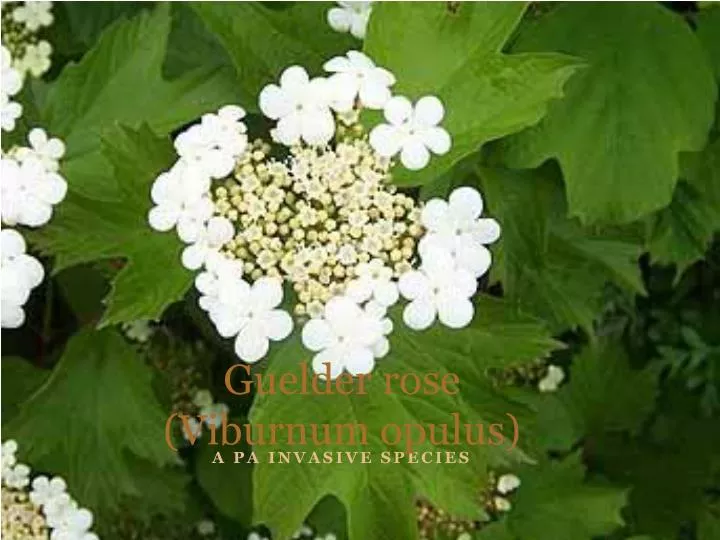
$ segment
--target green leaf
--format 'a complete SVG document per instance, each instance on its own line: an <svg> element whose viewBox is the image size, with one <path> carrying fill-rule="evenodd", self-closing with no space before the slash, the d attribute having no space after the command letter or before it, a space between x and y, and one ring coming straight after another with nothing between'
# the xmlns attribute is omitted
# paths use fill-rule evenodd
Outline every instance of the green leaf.
<svg viewBox="0 0 720 540"><path fill-rule="evenodd" d="M570 214L586 222L625 223L670 204L678 173L678 152L701 150L714 117L714 104L717 94L711 68L694 34L681 18L656 3L630 3L564 3L522 31L513 51L561 51L585 58L591 66L571 79L566 88L566 98L551 105L548 114L537 126L509 139L505 145L507 163L513 167L535 167L551 157L559 160L566 183Z"/></svg>
<svg viewBox="0 0 720 540"><path fill-rule="evenodd" d="M663 264L675 264L679 275L694 262L703 258L713 239L714 234L720 227L720 138L707 146L701 154L687 157L688 165L685 169L683 176L685 180L678 183L671 205L660 212L655 218L650 238L649 249L653 261Z"/></svg>
<svg viewBox="0 0 720 540"><path fill-rule="evenodd" d="M327 12L332 5L324 2L296 2L280 6L254 2L193 2L192 6L208 27L218 38L229 54L235 66L241 86L244 107L249 110L257 110L258 95L262 87L275 81L283 70L292 65L302 65L309 73L319 75L324 62L336 55L358 46L359 42L348 35L334 32L326 22Z"/></svg>
<svg viewBox="0 0 720 540"><path fill-rule="evenodd" d="M415 497L422 495L450 513L475 518L484 512L478 505L478 492L487 477L487 468L524 459L518 448L509 452L502 446L460 444L435 446L426 441L415 444L417 451L469 451L469 464L380 464L380 451L403 451L404 443L397 446L387 445L378 437L385 424L449 424L452 432L453 413L457 413L464 423L501 423L507 436L513 431L505 413L520 406L500 394L484 374L488 367L529 360L548 353L556 345L535 321L519 316L510 306L508 314L502 315L500 301L482 297L477 306L476 317L471 326L460 331L437 328L418 333L407 330L399 322L391 336L391 353L382 360L366 385L368 395L257 395L250 417L252 424L281 423L304 424L367 424L367 444L301 448L280 442L262 447L268 451L319 450L373 452L373 464L338 464L318 466L310 464L269 465L263 459L254 468L255 521L267 524L277 537L289 537L318 502L328 495L336 497L346 507L349 539L376 539L417 538ZM385 394L385 374L420 376L429 372L444 374L453 372L458 374L460 392L456 395L411 396L400 393ZM291 340L269 360L267 374L299 373L298 360L308 357L301 345ZM499 319L495 326L485 324L491 319Z"/></svg>
<svg viewBox="0 0 720 540"><path fill-rule="evenodd" d="M698 15L697 26L697 36L705 49L710 59L716 78L720 81L720 8L714 5L712 9L701 10Z"/></svg>
<svg viewBox="0 0 720 540"><path fill-rule="evenodd" d="M554 540L586 540L609 533L623 524L620 512L626 501L624 490L594 482L584 481L585 471L577 453L560 462L544 461L537 465L523 465L513 471L521 480L521 485L510 497L513 507L504 521L484 529L475 537L479 540L524 540L534 538L546 538Z"/></svg>
<svg viewBox="0 0 720 540"><path fill-rule="evenodd" d="M18 414L5 428L4 436L20 440L22 455L34 468L62 475L71 487L74 497L83 505L97 511L114 510L122 496L141 496L141 481L134 476L132 465L138 459L146 460L157 467L174 463L175 457L164 443L164 426L166 414L157 402L151 387L151 373L134 350L115 330L108 329L100 331L85 330L71 338L60 361L43 386L23 403Z"/></svg>
<svg viewBox="0 0 720 540"><path fill-rule="evenodd" d="M156 133L163 135L209 111L236 98L235 89L226 85L227 79L217 68L195 70L172 81L163 80L162 70L171 22L168 5L162 5L152 12L144 11L129 20L121 19L107 28L92 49L76 64L68 64L50 88L43 113L48 131L64 139L68 150L61 166L71 191L102 200L112 200L118 197L119 188L108 173L110 166L100 152L100 136L118 123L135 128L146 122Z"/></svg>
<svg viewBox="0 0 720 540"><path fill-rule="evenodd" d="M3 424L15 416L22 402L39 388L48 377L49 371L38 368L26 359L18 357L3 357L0 363L0 367L2 386L2 406Z"/></svg>
<svg viewBox="0 0 720 540"><path fill-rule="evenodd" d="M88 262L105 259L125 259L124 265L112 281L112 289L106 300L107 307L100 324L105 325L142 319L158 320L167 306L183 297L192 282L192 274L180 264L181 244L173 234L153 232L147 223L147 213L151 205L149 194L151 185L157 174L172 162L172 150L168 141L157 138L147 127L135 131L120 127L103 141L103 158L114 168L116 180L121 189L121 198L115 202L98 201L70 192L48 225L31 236L33 241L44 253L55 256L55 271Z"/></svg>
<svg viewBox="0 0 720 540"><path fill-rule="evenodd" d="M565 218L565 203L557 172L552 166L533 171L514 171L498 168L483 168L479 170L481 184L488 201L489 213L500 222L504 232L494 250L496 257L492 275L502 283L505 295L527 312L537 315L548 322L554 333L579 326L592 335L594 320L602 308L602 292L608 282L612 282L632 293L643 294L644 290L637 260L643 250L639 243L609 231L602 235L586 231L574 220Z"/></svg>
<svg viewBox="0 0 720 540"><path fill-rule="evenodd" d="M392 175L396 183L406 185L418 185L433 181L465 156L474 152L487 142L520 130L535 123L542 118L551 99L561 97L563 85L581 64L578 60L560 54L534 54L506 55L501 52L526 8L523 3L458 3L451 6L447 3L435 2L423 3L389 2L377 4L374 8L364 49L377 64L391 70L398 80L392 91L415 100L427 94L437 95L444 103L446 115L442 125L450 133L453 143L451 151L443 156L435 156L422 172L400 169Z"/></svg>
<svg viewBox="0 0 720 540"><path fill-rule="evenodd" d="M207 444L201 439L196 458L195 470L198 483L219 511L246 527L251 526L253 516L252 485L252 477L253 465L242 461L234 464L234 452L243 452L247 458L252 450L244 441L230 451L221 451L224 464L212 464L213 460L218 448ZM231 422L240 423L245 420L230 419Z"/></svg>
<svg viewBox="0 0 720 540"><path fill-rule="evenodd" d="M570 382L562 387L558 392L558 397L572 420L578 435L595 435L610 431L626 431L637 432L646 418L654 410L658 389L658 371L648 368L641 370L631 368L627 354L620 344L605 339L594 346L588 346L574 358L570 372Z"/></svg>

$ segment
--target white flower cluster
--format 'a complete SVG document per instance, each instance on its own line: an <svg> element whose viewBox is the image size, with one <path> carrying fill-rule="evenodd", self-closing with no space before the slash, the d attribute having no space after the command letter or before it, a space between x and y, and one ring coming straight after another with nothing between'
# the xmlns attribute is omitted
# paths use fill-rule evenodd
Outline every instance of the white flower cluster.
<svg viewBox="0 0 720 540"><path fill-rule="evenodd" d="M337 6L330 9L327 14L327 20L332 29L341 33L349 33L359 39L364 39L372 9L373 1L338 1Z"/></svg>
<svg viewBox="0 0 720 540"><path fill-rule="evenodd" d="M504 474L498 478L495 491L499 494L493 497L493 506L497 512L509 512L512 508L511 502L506 497L513 493L520 487L521 483L520 479L515 474Z"/></svg>
<svg viewBox="0 0 720 540"><path fill-rule="evenodd" d="M561 367L554 365L549 365L545 375L538 383L538 391L545 393L556 392L565 378L565 373Z"/></svg>
<svg viewBox="0 0 720 540"><path fill-rule="evenodd" d="M346 371L353 375L369 373L390 348L388 337L394 328L387 311L403 297L409 301L402 314L405 324L416 331L428 328L436 319L452 329L469 325L475 311L471 300L480 277L487 272L492 259L486 246L499 238L500 228L496 220L482 218L483 200L477 190L466 186L453 191L447 200L432 199L419 209L412 197L398 192L390 182L395 155L407 169L416 170L428 165L432 154L441 155L451 150L451 136L440 126L446 111L437 96L423 96L413 104L407 97L391 95L395 76L362 53L352 51L332 59L323 66L328 76L311 78L302 66L287 67L277 84L268 84L258 96L261 113L275 122L270 132L274 142L291 147L286 159L270 158L272 147L261 140L249 143L242 108L227 105L176 137L177 163L157 177L150 194L155 205L147 216L151 227L162 232L174 229L187 246L182 255L183 265L199 272L195 280L201 305L221 336L235 339L235 352L244 362L255 363L268 354L270 342L283 340L293 331L293 319L283 307L283 281L291 285L296 297L292 312L302 324L302 344L315 353L312 363L315 372L335 377ZM386 121L366 133L358 118L365 109L383 110Z"/></svg>
<svg viewBox="0 0 720 540"><path fill-rule="evenodd" d="M20 104L11 100L22 88L26 73L38 78L47 71L51 65L50 56L53 49L47 41L38 39L37 32L43 28L51 25L53 21L52 3L44 1L32 1L11 4L3 7L2 18L2 85L0 111L1 126L4 131L14 131L16 122L23 112Z"/></svg>
<svg viewBox="0 0 720 540"><path fill-rule="evenodd" d="M228 414L229 408L226 404L214 401L213 397L209 390L198 390L193 399L193 404L198 410L198 415L205 417L204 421L205 425L219 427L221 424L223 415ZM185 429L182 430L183 437L188 441L192 438L196 439L202 436L203 424L194 417L189 417L188 422L191 433L187 433Z"/></svg>
<svg viewBox="0 0 720 540"><path fill-rule="evenodd" d="M38 476L30 480L31 470L27 465L17 462L16 454L18 446L15 440L7 440L2 445L2 532L9 538L49 538L49 540L98 540L98 536L92 532L93 516L89 510L79 507L78 503L68 494L66 482L60 477L49 478L45 476Z"/></svg>

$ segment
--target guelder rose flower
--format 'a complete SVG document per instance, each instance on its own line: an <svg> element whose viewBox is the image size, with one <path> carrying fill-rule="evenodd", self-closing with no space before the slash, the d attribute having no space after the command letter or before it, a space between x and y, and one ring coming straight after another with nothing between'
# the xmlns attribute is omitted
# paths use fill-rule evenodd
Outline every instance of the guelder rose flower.
<svg viewBox="0 0 720 540"><path fill-rule="evenodd" d="M235 234L233 225L229 220L223 217L216 216L209 219L207 223L202 229L195 241L184 249L182 255L182 265L191 270L197 270L203 265L210 254L218 252L220 247L231 240Z"/></svg>
<svg viewBox="0 0 720 540"><path fill-rule="evenodd" d="M377 125L370 133L370 144L381 156L392 157L399 153L402 164L410 170L420 170L428 164L431 152L438 155L446 154L451 148L451 138L447 131L438 125L444 118L444 108L441 101L436 96L427 96L420 98L414 106L405 96L395 96L388 101L384 108L384 116L389 123Z"/></svg>
<svg viewBox="0 0 720 540"><path fill-rule="evenodd" d="M193 167L183 161L178 161L170 170L159 175L151 188L151 198L156 205L149 212L148 219L151 227L156 230L164 232L176 227L180 238L187 243L195 242L203 230L205 222L213 215L213 205L207 194L210 188L211 180L207 174L197 167Z"/></svg>
<svg viewBox="0 0 720 540"><path fill-rule="evenodd" d="M422 255L422 264L419 270L411 270L402 275L399 280L399 290L404 297L411 301L404 309L403 318L408 327L417 330L423 330L430 327L437 317L442 324L451 328L462 328L470 323L474 314L474 308L470 299L477 289L477 281L471 273L464 269L456 267L453 258L449 252L436 246L426 250Z"/></svg>
<svg viewBox="0 0 720 540"><path fill-rule="evenodd" d="M538 391L545 393L557 391L557 390L565 378L565 373L561 367L554 365L550 365L545 376L538 383Z"/></svg>
<svg viewBox="0 0 720 540"><path fill-rule="evenodd" d="M22 113L22 106L16 102L10 100L4 92L0 97L0 128L4 131L12 132L15 128L17 119L21 117Z"/></svg>
<svg viewBox="0 0 720 540"><path fill-rule="evenodd" d="M521 481L516 475L512 474L504 474L498 479L497 486L497 490L500 494L505 495L510 493L515 490L521 485Z"/></svg>
<svg viewBox="0 0 720 540"><path fill-rule="evenodd" d="M222 108L215 114L204 114L200 124L195 124L179 135L175 140L175 147L178 155L189 163L197 166L208 175L213 178L222 178L232 171L238 158L245 152L247 145L246 126L241 120L245 115L245 110L237 106L229 105Z"/></svg>
<svg viewBox="0 0 720 540"><path fill-rule="evenodd" d="M40 284L44 276L44 269L37 259L26 253L26 244L21 234L12 229L3 229L0 233L0 284L2 291L1 297L2 327L7 328L16 328L22 325L25 319L23 307L29 297L31 290Z"/></svg>
<svg viewBox="0 0 720 540"><path fill-rule="evenodd" d="M30 73L35 77L39 77L47 71L51 65L51 61L52 47L48 42L43 40L35 44L27 44L24 55L17 65L24 71Z"/></svg>
<svg viewBox="0 0 720 540"><path fill-rule="evenodd" d="M314 371L319 374L327 373L325 364L330 364L330 376L334 378L340 375L344 369L354 375L370 373L375 365L375 355L372 347L384 338L384 327L381 319L365 311L348 297L336 296L325 304L323 318L310 319L302 329L302 342L308 349L317 353L312 362Z"/></svg>
<svg viewBox="0 0 720 540"><path fill-rule="evenodd" d="M32 490L29 496L31 501L36 505L42 507L54 499L65 493L67 486L65 481L60 477L56 477L49 479L45 476L38 476L31 483Z"/></svg>
<svg viewBox="0 0 720 540"><path fill-rule="evenodd" d="M291 66L284 71L280 78L280 86L271 84L264 87L259 98L260 108L264 115L278 123L272 133L276 140L288 146L296 144L302 140L311 145L321 145L327 143L334 136L335 124L329 105L330 99L330 90L327 79L321 78L310 79L305 69L299 66Z"/></svg>
<svg viewBox="0 0 720 540"><path fill-rule="evenodd" d="M210 305L208 302L219 297L223 288L223 284L242 279L243 273L243 266L242 261L235 259L230 259L216 251L208 254L205 260L205 270L196 276L195 285L198 291L203 295L200 300L200 306L204 309L208 310Z"/></svg>
<svg viewBox="0 0 720 540"><path fill-rule="evenodd" d="M48 1L27 1L14 8L12 15L14 21L24 24L27 29L34 32L42 27L49 26L53 23L53 16L51 12L52 8L52 2Z"/></svg>
<svg viewBox="0 0 720 540"><path fill-rule="evenodd" d="M472 187L460 187L451 192L448 202L437 198L429 200L425 205L421 214L421 221L427 231L421 240L419 247L420 253L433 246L448 249L454 257L457 265L471 272L477 277L482 276L491 265L491 252L483 245L495 242L500 237L500 226L497 221L491 218L481 218L483 207L483 201L479 192Z"/></svg>
<svg viewBox="0 0 720 540"><path fill-rule="evenodd" d="M372 9L372 1L338 1L338 7L331 8L328 12L327 19L329 24L334 31L345 33L349 32L358 39L364 39L365 37L367 26Z"/></svg>
<svg viewBox="0 0 720 540"><path fill-rule="evenodd" d="M22 87L22 76L20 72L12 67L12 56L8 49L3 44L0 54L2 73L2 95L12 96L19 92Z"/></svg>
<svg viewBox="0 0 720 540"><path fill-rule="evenodd" d="M44 129L40 128L33 128L28 135L29 148L25 147L19 148L16 153L18 160L22 161L33 158L41 162L46 170L56 172L59 167L58 161L62 158L65 153L65 145L59 138L49 138Z"/></svg>
<svg viewBox="0 0 720 540"><path fill-rule="evenodd" d="M340 112L350 111L357 97L363 106L372 109L382 109L391 97L390 87L396 82L394 75L384 68L377 67L369 57L359 51L350 51L344 56L335 57L324 64L324 70L333 74L329 79L333 92L333 107Z"/></svg>
<svg viewBox="0 0 720 540"><path fill-rule="evenodd" d="M367 263L359 263L355 270L357 278L349 283L347 287L346 294L358 303L362 303L371 299L386 307L392 306L397 302L399 295L397 283L393 279L393 271L388 267L379 259L374 259Z"/></svg>
<svg viewBox="0 0 720 540"><path fill-rule="evenodd" d="M234 291L230 291L230 284L228 284L228 292L233 292L232 296L224 294L219 303L212 306L210 315L220 334L227 338L236 334L235 351L239 358L248 363L255 363L264 357L269 349L269 340L278 341L286 338L292 330L293 323L289 313L277 308L282 301L283 293L281 280L268 277L261 277L250 286L241 279L234 283Z"/></svg>

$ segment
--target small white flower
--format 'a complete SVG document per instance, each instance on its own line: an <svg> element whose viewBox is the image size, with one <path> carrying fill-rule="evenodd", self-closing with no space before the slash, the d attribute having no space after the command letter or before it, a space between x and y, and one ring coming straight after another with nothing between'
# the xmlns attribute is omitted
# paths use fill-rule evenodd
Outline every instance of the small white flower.
<svg viewBox="0 0 720 540"><path fill-rule="evenodd" d="M346 294L358 303L362 303L372 299L384 306L389 307L395 304L399 298L399 294L397 282L393 280L393 274L392 270L384 264L382 260L373 258L370 262L357 264L356 271L357 278L353 280L347 285Z"/></svg>
<svg viewBox="0 0 720 540"><path fill-rule="evenodd" d="M213 402L213 398L211 392L206 389L198 390L193 398L193 402L197 407L201 409L212 406Z"/></svg>
<svg viewBox="0 0 720 540"><path fill-rule="evenodd" d="M208 254L205 260L205 270L197 275L195 281L195 285L197 289L202 295L199 300L200 307L207 311L214 302L218 301L226 284L230 284L231 288L236 282L242 282L243 270L243 266L241 261L236 259L230 259L219 252L213 252Z"/></svg>
<svg viewBox="0 0 720 540"><path fill-rule="evenodd" d="M198 533L202 536L210 536L214 534L216 529L215 525L211 520L206 519L199 521L196 525L196 529Z"/></svg>
<svg viewBox="0 0 720 540"><path fill-rule="evenodd" d="M540 392L547 393L556 391L565 378L565 373L561 367L554 365L550 365L545 376L538 382L538 389Z"/></svg>
<svg viewBox="0 0 720 540"><path fill-rule="evenodd" d="M18 103L10 100L4 92L0 97L0 128L4 131L10 132L14 130L16 125L16 121L22 116L22 106Z"/></svg>
<svg viewBox="0 0 720 540"><path fill-rule="evenodd" d="M229 412L229 408L226 404L220 403L215 403L201 408L199 412L201 416L205 416L205 424L209 426L219 427L221 425L223 416Z"/></svg>
<svg viewBox="0 0 720 540"><path fill-rule="evenodd" d="M491 265L491 252L483 245L495 242L500 237L500 227L497 221L491 218L481 218L483 207L483 201L479 192L472 187L459 187L451 193L448 202L437 198L427 201L421 213L421 221L427 232L420 241L419 250L421 254L430 246L438 246L449 250L455 259L458 266L471 272L477 277L482 276Z"/></svg>
<svg viewBox="0 0 720 540"><path fill-rule="evenodd" d="M521 481L516 475L512 474L504 474L498 479L497 486L497 490L500 494L505 495L510 493L514 491L521 485Z"/></svg>
<svg viewBox="0 0 720 540"><path fill-rule="evenodd" d="M123 323L121 327L123 332L128 339L140 343L146 343L152 336L155 331L155 328L150 320L136 320L129 322Z"/></svg>
<svg viewBox="0 0 720 540"><path fill-rule="evenodd" d="M49 503L66 492L67 486L65 481L60 477L54 477L50 480L45 476L38 476L33 480L31 485L32 489L29 495L31 501L37 506L42 507Z"/></svg>
<svg viewBox="0 0 720 540"><path fill-rule="evenodd" d="M187 418L187 426L189 429L190 433L187 432L185 428L185 423L183 423L182 435L185 440L189 442L189 441L198 439L202 434L203 424L193 417Z"/></svg>
<svg viewBox="0 0 720 540"><path fill-rule="evenodd" d="M4 470L14 466L17 462L16 453L18 448L17 441L11 439L4 442L0 448L1 456L1 461L2 469Z"/></svg>
<svg viewBox="0 0 720 540"><path fill-rule="evenodd" d="M408 327L417 330L423 330L431 326L437 316L442 324L451 328L463 328L471 322L475 310L470 299L477 289L477 281L471 273L464 269L456 267L453 259L448 251L433 247L422 254L422 263L419 269L406 272L399 278L399 290L404 297L411 301L404 309L403 318Z"/></svg>
<svg viewBox="0 0 720 540"><path fill-rule="evenodd" d="M314 357L312 363L314 371L319 374L326 374L326 363L330 364L330 377L335 378L341 374L344 368L353 375L370 373L375 366L375 357L373 347L384 338L384 330L382 320L366 312L351 299L343 296L337 296L330 299L325 306L323 317L312 319L305 324L302 331L302 341L306 348L317 353Z"/></svg>
<svg viewBox="0 0 720 540"><path fill-rule="evenodd" d="M495 509L499 512L509 512L512 508L510 501L503 497L496 496L493 500Z"/></svg>
<svg viewBox="0 0 720 540"><path fill-rule="evenodd" d="M2 315L2 328L16 328L24 324L25 316L23 308L29 297L31 290L40 284L44 276L44 269L38 260L26 253L26 244L21 234L12 229L3 229L0 233L0 285L2 293L0 299Z"/></svg>
<svg viewBox="0 0 720 540"><path fill-rule="evenodd" d="M174 143L178 155L189 163L196 165L210 177L218 179L225 177L232 172L237 159L243 155L247 147L246 126L241 120L246 114L243 108L233 105L223 107L215 114L204 114L200 123L192 126L178 136Z"/></svg>
<svg viewBox="0 0 720 540"><path fill-rule="evenodd" d="M330 141L335 132L335 123L329 105L331 97L327 79L318 77L311 80L305 69L299 66L291 66L284 71L280 78L280 85L271 84L264 87L259 96L260 108L264 115L277 122L273 135L276 140L288 146L296 144L302 140L311 145L322 145Z"/></svg>
<svg viewBox="0 0 720 540"><path fill-rule="evenodd" d="M51 61L52 47L48 42L43 40L35 44L27 44L23 58L17 62L17 66L20 70L31 73L35 77L39 77L47 71L51 65Z"/></svg>
<svg viewBox="0 0 720 540"><path fill-rule="evenodd" d="M210 307L209 314L219 333L224 337L237 336L235 342L235 351L239 358L248 363L255 363L264 357L269 349L269 341L279 341L286 338L291 333L293 325L292 319L286 311L277 308L283 300L282 282L278 279L262 276L250 286L241 279L232 284L225 284L226 290L221 293L222 299Z"/></svg>
<svg viewBox="0 0 720 540"><path fill-rule="evenodd" d="M5 485L12 488L19 489L23 488L28 485L30 481L29 479L30 469L27 465L21 463L10 468L3 472L3 478Z"/></svg>
<svg viewBox="0 0 720 540"><path fill-rule="evenodd" d="M337 1L338 7L334 7L329 10L327 16L328 23L334 31L345 33L349 32L355 37L359 39L364 39L369 19L372 9L373 1Z"/></svg>
<svg viewBox="0 0 720 540"><path fill-rule="evenodd" d="M12 96L16 94L21 90L23 82L22 74L11 65L13 63L11 54L7 48L3 45L0 52L2 72L2 85L1 89L4 96Z"/></svg>
<svg viewBox="0 0 720 540"><path fill-rule="evenodd" d="M441 101L436 96L427 96L420 98L414 106L405 96L394 96L384 106L384 116L389 123L377 125L370 133L370 144L383 157L392 157L399 153L402 164L410 170L420 170L428 164L431 152L440 155L447 153L451 146L451 138L447 131L438 125L444 118L444 108Z"/></svg>
<svg viewBox="0 0 720 540"><path fill-rule="evenodd" d="M59 138L49 138L44 129L40 128L33 128L28 135L28 140L30 148L23 147L16 150L16 156L19 161L24 161L27 159L37 159L44 167L47 171L56 172L59 167L59 161L63 156L65 152L65 145Z"/></svg>
<svg viewBox="0 0 720 540"><path fill-rule="evenodd" d="M354 103L357 97L363 106L372 109L382 109L391 97L390 87L395 83L395 77L388 70L376 66L369 57L359 51L349 51L345 57L341 56L333 58L324 64L324 69L332 74L329 79L333 94L333 107L340 112L346 112L353 108Z"/></svg>
<svg viewBox="0 0 720 540"><path fill-rule="evenodd" d="M162 232L177 228L178 235L184 242L189 243L196 241L204 229L204 225L214 212L214 206L207 194L210 188L211 180L209 176L198 167L193 167L183 160L179 160L169 171L160 174L153 184L151 191L151 197L156 206L151 209L148 215L149 224L154 229Z"/></svg>
<svg viewBox="0 0 720 540"><path fill-rule="evenodd" d="M233 225L227 218L215 216L208 220L207 224L202 229L195 241L184 249L182 255L182 263L184 267L194 271L201 268L207 259L212 253L216 253L221 247L232 239L235 233Z"/></svg>
<svg viewBox="0 0 720 540"><path fill-rule="evenodd" d="M96 540L97 536L89 531L92 526L93 520L93 515L88 509L82 508L74 508L70 505L58 520L60 521L51 533L50 540Z"/></svg>
<svg viewBox="0 0 720 540"><path fill-rule="evenodd" d="M12 15L13 21L24 24L26 28L32 32L36 31L42 27L50 26L53 22L52 7L52 2L48 1L26 1L14 8Z"/></svg>

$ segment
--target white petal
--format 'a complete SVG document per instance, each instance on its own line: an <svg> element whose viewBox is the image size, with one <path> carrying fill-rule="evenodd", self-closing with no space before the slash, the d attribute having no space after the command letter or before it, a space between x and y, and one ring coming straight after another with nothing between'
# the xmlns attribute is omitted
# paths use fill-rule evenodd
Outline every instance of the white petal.
<svg viewBox="0 0 720 540"><path fill-rule="evenodd" d="M415 108L414 118L416 122L424 126L435 126L444 118L444 107L441 101L435 96L424 96L416 103Z"/></svg>
<svg viewBox="0 0 720 540"><path fill-rule="evenodd" d="M304 326L302 332L302 341L305 347L312 351L317 352L329 347L335 343L335 338L331 327L324 319L310 319Z"/></svg>
<svg viewBox="0 0 720 540"><path fill-rule="evenodd" d="M471 187L464 186L456 189L450 195L449 200L450 210L453 215L457 216L461 219L474 220L478 218L482 213L483 209L483 202L482 197L478 191Z"/></svg>
<svg viewBox="0 0 720 540"><path fill-rule="evenodd" d="M268 277L261 277L253 283L251 293L251 302L254 309L269 310L276 307L282 302L283 292L281 281L279 279Z"/></svg>
<svg viewBox="0 0 720 540"><path fill-rule="evenodd" d="M280 85L282 89L288 92L292 95L302 90L309 82L309 77L306 71L303 67L295 65L296 66L291 66L284 70L280 78Z"/></svg>
<svg viewBox="0 0 720 540"><path fill-rule="evenodd" d="M426 147L418 137L411 137L403 143L400 159L403 165L410 170L419 170L423 168L428 164L430 156L428 149Z"/></svg>
<svg viewBox="0 0 720 540"><path fill-rule="evenodd" d="M453 295L446 295L440 294L437 300L438 316L441 323L448 327L456 329L462 328L470 324L474 314L474 309L472 303L468 299Z"/></svg>
<svg viewBox="0 0 720 540"><path fill-rule="evenodd" d="M423 330L431 326L435 319L436 315L436 309L434 304L427 300L418 299L413 301L404 308L403 315L403 320L408 327L415 330Z"/></svg>
<svg viewBox="0 0 720 540"><path fill-rule="evenodd" d="M387 338L383 337L373 345L372 350L373 354L377 359L385 357L389 353L390 347L389 341Z"/></svg>
<svg viewBox="0 0 720 540"><path fill-rule="evenodd" d="M473 229L472 236L475 241L484 244L490 244L496 241L501 236L501 228L499 223L495 219L489 218L480 218L476 223Z"/></svg>
<svg viewBox="0 0 720 540"><path fill-rule="evenodd" d="M310 111L302 114L302 137L308 144L315 145L323 145L329 142L332 138L335 132L335 123L332 115L328 109L322 109L315 111Z"/></svg>
<svg viewBox="0 0 720 540"><path fill-rule="evenodd" d="M285 310L275 309L269 312L265 318L266 331L268 338L274 341L279 341L284 339L292 332L293 324L292 318Z"/></svg>
<svg viewBox="0 0 720 540"><path fill-rule="evenodd" d="M477 277L484 275L491 266L492 259L490 251L482 245L471 241L463 241L456 250L455 254L455 258L458 266L471 272Z"/></svg>
<svg viewBox="0 0 720 540"><path fill-rule="evenodd" d="M388 124L380 124L372 129L369 136L369 141L374 150L382 157L392 157L400 151L402 141L401 137L396 128Z"/></svg>
<svg viewBox="0 0 720 540"><path fill-rule="evenodd" d="M328 22L332 29L338 32L346 32L350 29L351 17L347 10L340 8L333 8L328 11Z"/></svg>
<svg viewBox="0 0 720 540"><path fill-rule="evenodd" d="M384 109L384 113L385 117L392 125L399 126L403 124L411 118L413 110L412 109L412 105L408 98L401 96L395 96L386 103Z"/></svg>
<svg viewBox="0 0 720 540"><path fill-rule="evenodd" d="M431 231L440 230L448 225L448 202L438 198L434 198L426 202L421 212L421 222L424 227Z"/></svg>
<svg viewBox="0 0 720 540"><path fill-rule="evenodd" d="M420 132L420 136L424 145L437 155L442 155L447 153L451 147L451 137L445 129L437 127L432 127L423 130Z"/></svg>
<svg viewBox="0 0 720 540"><path fill-rule="evenodd" d="M330 365L330 378L334 379L342 373L344 366L344 350L338 347L334 347L324 350L315 355L312 361L312 366L315 373L319 375L324 375L326 372L326 363Z"/></svg>
<svg viewBox="0 0 720 540"><path fill-rule="evenodd" d="M296 113L286 115L279 120L274 132L275 136L279 142L288 146L296 144L299 140L302 130L302 117Z"/></svg>
<svg viewBox="0 0 720 540"><path fill-rule="evenodd" d="M215 304L210 311L210 317L220 335L226 338L236 336L247 323L247 318L243 317L238 309L232 306L227 306Z"/></svg>
<svg viewBox="0 0 720 540"><path fill-rule="evenodd" d="M332 58L323 65L323 69L328 72L343 72L349 70L351 67L350 61L346 57L342 56L338 56Z"/></svg>
<svg viewBox="0 0 720 540"><path fill-rule="evenodd" d="M394 305L398 300L399 296L399 292L397 283L393 281L379 281L375 283L373 294L374 299L381 304L388 307Z"/></svg>
<svg viewBox="0 0 720 540"><path fill-rule="evenodd" d="M63 200L67 192L67 183L59 174L48 174L43 181L38 184L36 194L43 200L51 204L57 204Z"/></svg>
<svg viewBox="0 0 720 540"><path fill-rule="evenodd" d="M399 291L407 300L414 300L426 296L430 294L430 284L427 278L422 272L415 270L411 270L401 275L398 282Z"/></svg>
<svg viewBox="0 0 720 540"><path fill-rule="evenodd" d="M285 92L274 84L269 84L262 89L259 98L259 103L262 113L267 117L271 119L276 120L288 114L291 110L292 105Z"/></svg>
<svg viewBox="0 0 720 540"><path fill-rule="evenodd" d="M216 216L207 221L207 238L210 245L219 247L228 242L234 237L234 228L231 222L227 218Z"/></svg>
<svg viewBox="0 0 720 540"><path fill-rule="evenodd" d="M148 213L148 221L151 227L155 230L163 232L168 231L174 227L179 217L179 208L167 205L154 206Z"/></svg>
<svg viewBox="0 0 720 540"><path fill-rule="evenodd" d="M22 274L26 284L30 288L34 288L40 284L44 276L44 268L38 260L29 255L22 255L17 258L15 262L19 270Z"/></svg>
<svg viewBox="0 0 720 540"><path fill-rule="evenodd" d="M0 245L2 249L2 256L5 257L20 254L26 252L26 244L24 239L20 233L13 229L2 229L0 232Z"/></svg>
<svg viewBox="0 0 720 540"><path fill-rule="evenodd" d="M375 360L371 350L363 347L364 348L353 348L349 350L345 360L345 367L352 375L369 374L373 369L375 364Z"/></svg>
<svg viewBox="0 0 720 540"><path fill-rule="evenodd" d="M239 358L248 363L254 363L265 357L269 349L269 342L268 338L263 331L262 325L251 322L242 329L235 340L235 352Z"/></svg>
<svg viewBox="0 0 720 540"><path fill-rule="evenodd" d="M388 87L377 81L371 80L360 86L359 97L362 104L366 107L372 109L382 109L391 97L391 93Z"/></svg>
<svg viewBox="0 0 720 540"><path fill-rule="evenodd" d="M348 296L358 303L362 303L368 300L373 295L373 284L371 279L365 278L366 279L361 278L353 280L347 285L345 293Z"/></svg>
<svg viewBox="0 0 720 540"><path fill-rule="evenodd" d="M181 261L184 267L190 270L197 270L203 265L207 253L207 249L204 245L198 244L189 244L183 251L181 257Z"/></svg>

